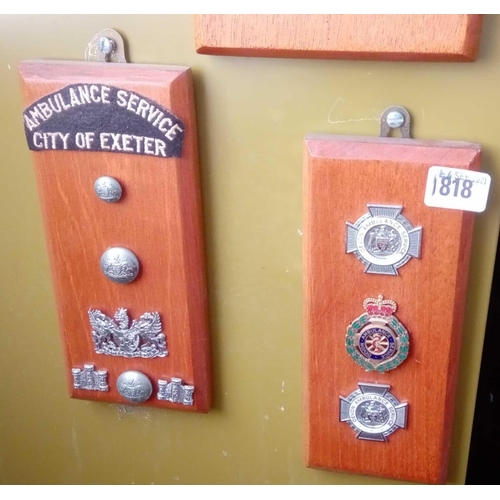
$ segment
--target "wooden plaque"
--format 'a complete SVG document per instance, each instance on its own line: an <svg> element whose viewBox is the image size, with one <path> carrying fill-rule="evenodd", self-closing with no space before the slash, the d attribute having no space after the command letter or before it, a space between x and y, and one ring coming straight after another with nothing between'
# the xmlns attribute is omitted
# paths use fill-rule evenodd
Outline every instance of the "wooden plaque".
<svg viewBox="0 0 500 500"><path fill-rule="evenodd" d="M128 403L117 391L116 379L123 371L139 371L150 379L154 388L150 399L143 404L163 408L207 412L211 405L211 377L210 352L196 125L191 70L185 67L106 63L51 62L29 61L20 64L21 87L25 105L24 120L28 143L33 154L67 366L68 385L72 397L119 403ZM145 333L131 357L96 352L88 311L97 309L111 319L120 308L126 309L131 323L115 328L135 328L132 322L145 313L158 312L169 355L146 358L152 344ZM124 247L133 251L141 264L138 277L129 284L115 283L106 278L100 267L100 257L108 247ZM86 363L107 371L108 391L75 389L72 369L83 369ZM157 399L160 379L171 383L173 378L182 379L181 386L194 385L193 404ZM124 196L116 203L106 203L94 192L94 183L100 176L111 176L121 184ZM107 344L120 344L111 334Z"/></svg>
<svg viewBox="0 0 500 500"><path fill-rule="evenodd" d="M427 483L442 483L446 480L467 280L474 216L471 212L428 207L423 203L428 169L434 165L476 170L480 167L480 145L458 142L438 142L407 139L339 136L308 136L305 140L304 163L305 223L304 227L305 305L305 404L306 462L308 466ZM367 204L401 205L402 213L413 225L422 227L421 254L398 269L398 275L369 274L355 255L346 253L346 222L354 222L367 211ZM364 312L363 300L380 295L397 302L396 316L408 331L410 340L409 356L400 366L384 373L366 370L354 362L346 351L346 328ZM401 402L408 404L406 429L400 428L381 442L357 439L355 431L345 422L340 422L340 396L347 397L358 388L358 383L389 384L391 393Z"/></svg>
<svg viewBox="0 0 500 500"><path fill-rule="evenodd" d="M473 61L477 58L482 19L480 15L239 15L194 15L196 52L203 54L243 56L342 59L420 61Z"/></svg>

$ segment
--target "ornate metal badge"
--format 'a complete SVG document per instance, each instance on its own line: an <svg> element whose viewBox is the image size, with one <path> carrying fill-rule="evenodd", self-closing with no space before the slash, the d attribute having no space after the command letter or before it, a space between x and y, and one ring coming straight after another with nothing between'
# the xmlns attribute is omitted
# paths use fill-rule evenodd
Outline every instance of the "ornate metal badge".
<svg viewBox="0 0 500 500"><path fill-rule="evenodd" d="M133 403L141 403L147 401L151 396L153 388L151 382L147 376L140 372L136 371L128 371L121 373L117 380L117 389L121 396Z"/></svg>
<svg viewBox="0 0 500 500"><path fill-rule="evenodd" d="M194 386L190 385L182 385L182 379L173 377L170 383L166 380L158 380L159 390L157 394L157 400L169 401L175 403L180 403L184 405L193 405L193 398Z"/></svg>
<svg viewBox="0 0 500 500"><path fill-rule="evenodd" d="M398 275L397 269L407 263L411 257L420 258L422 227L414 227L401 213L403 206L397 206L368 204L368 212L359 218L354 224L347 222L346 247L346 253L353 253L366 267L364 272L377 274Z"/></svg>
<svg viewBox="0 0 500 500"><path fill-rule="evenodd" d="M140 357L145 358L164 357L168 355L165 335L162 331L161 319L158 312L147 312L140 316L139 320L134 319L130 325L129 317L126 309L121 308L115 313L114 320L97 309L88 311L92 332L92 336L96 353L131 358Z"/></svg>
<svg viewBox="0 0 500 500"><path fill-rule="evenodd" d="M350 427L357 431L357 439L385 442L387 437L399 428L406 428L408 404L399 402L389 391L390 385L358 383L359 390L354 391L346 398L340 396L340 421L348 423Z"/></svg>
<svg viewBox="0 0 500 500"><path fill-rule="evenodd" d="M90 364L84 364L84 369L76 368L72 368L73 382L73 387L76 389L99 391L109 391L109 387L107 381L107 370L101 370L95 371L94 365Z"/></svg>
<svg viewBox="0 0 500 500"><path fill-rule="evenodd" d="M379 295L377 299L373 298L364 299L363 305L365 312L350 324L347 329L346 342L346 350L353 360L368 371L376 370L381 373L396 368L407 358L409 351L409 335L405 328L393 314L397 308L396 302L389 300L383 300L383 296Z"/></svg>

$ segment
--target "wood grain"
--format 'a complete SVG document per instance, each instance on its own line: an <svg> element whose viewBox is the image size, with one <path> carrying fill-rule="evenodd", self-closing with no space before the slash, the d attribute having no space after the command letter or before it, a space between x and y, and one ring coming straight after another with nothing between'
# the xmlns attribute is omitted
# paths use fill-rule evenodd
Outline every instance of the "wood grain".
<svg viewBox="0 0 500 500"><path fill-rule="evenodd" d="M338 136L308 136L305 141L304 164L305 219L304 226L304 296L305 300L304 337L305 385L304 407L307 466L428 483L443 483L446 479L454 406L457 372L474 216L471 212L433 208L423 205L427 171L433 165L478 170L480 165L480 145L459 142L440 142L405 139ZM345 222L354 222L367 211L367 203L403 205L402 213L412 224L423 228L421 259L413 258L399 270L399 276L364 274L364 267L353 254L345 254ZM411 335L409 357L397 369L381 374L366 372L350 358L345 349L346 327L363 312L362 300L379 294L398 303L397 316ZM384 443L358 440L347 423L339 422L339 396L347 396L356 389L358 382L389 384L395 397L409 405L407 429L399 429Z"/></svg>
<svg viewBox="0 0 500 500"><path fill-rule="evenodd" d="M144 405L192 411L209 411L211 404L211 370L202 212L193 88L190 69L185 67L96 63L46 62L22 62L19 67L24 104L28 106L43 96L73 83L103 83L139 93L163 105L183 121L186 127L182 158L162 158L102 152L60 151L40 151L33 154L59 316L67 363L68 386L72 397L119 403L127 402L117 393L115 382L119 374L126 370L138 370L149 376L153 383L153 396ZM169 353L168 357L149 359L115 357L94 353L87 310L96 307L111 317L119 307L127 308L131 318L137 318L145 312L156 311L160 313ZM134 282L124 285L111 282L101 272L99 262L101 254L109 246L123 246L134 251L141 263L141 272ZM83 367L83 363L93 363L97 368L108 370L109 393L73 389L71 367ZM157 379L180 377L184 383L195 385L193 407L156 400ZM109 204L102 201L94 194L93 183L102 175L114 176L124 187L124 197L117 203Z"/></svg>
<svg viewBox="0 0 500 500"><path fill-rule="evenodd" d="M402 61L473 61L477 58L482 20L482 15L237 15L216 15L194 15L195 43L197 52L203 54L243 56L379 60Z"/></svg>

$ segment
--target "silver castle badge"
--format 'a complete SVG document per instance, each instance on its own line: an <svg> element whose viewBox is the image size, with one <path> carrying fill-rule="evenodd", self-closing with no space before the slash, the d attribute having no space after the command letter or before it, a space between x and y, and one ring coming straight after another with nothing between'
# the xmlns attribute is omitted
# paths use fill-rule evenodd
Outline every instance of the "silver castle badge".
<svg viewBox="0 0 500 500"><path fill-rule="evenodd" d="M397 269L407 263L411 257L420 258L422 227L414 227L401 213L403 206L367 204L368 212L359 218L354 224L346 221L346 253L353 253L365 266L365 272L377 274L398 275Z"/></svg>
<svg viewBox="0 0 500 500"><path fill-rule="evenodd" d="M109 391L109 387L107 381L107 370L101 370L95 371L95 368L93 364L84 364L83 370L79 368L72 368L73 382L73 387L76 389L99 391L104 392Z"/></svg>
<svg viewBox="0 0 500 500"><path fill-rule="evenodd" d="M346 398L340 396L340 421L348 423L351 428L357 431L356 438L364 440L385 442L387 437L393 433L399 428L406 428L408 403L401 403L389 392L390 386L380 384L358 383L359 389L353 392Z"/></svg>
<svg viewBox="0 0 500 500"><path fill-rule="evenodd" d="M158 384L159 390L157 394L157 400L168 401L185 405L193 405L193 399L194 385L186 385L182 383L182 379L173 377L171 381L165 380L158 380Z"/></svg>
<svg viewBox="0 0 500 500"><path fill-rule="evenodd" d="M140 357L145 358L164 357L168 355L165 335L162 331L161 319L158 312L147 312L140 316L139 320L133 320L131 324L126 309L119 308L113 319L96 309L88 311L92 332L92 336L96 353L131 358Z"/></svg>

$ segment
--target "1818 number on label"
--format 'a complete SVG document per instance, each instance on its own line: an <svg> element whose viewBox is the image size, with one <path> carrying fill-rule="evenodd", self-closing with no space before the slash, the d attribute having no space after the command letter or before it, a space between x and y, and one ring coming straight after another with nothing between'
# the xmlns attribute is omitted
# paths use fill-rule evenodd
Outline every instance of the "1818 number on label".
<svg viewBox="0 0 500 500"><path fill-rule="evenodd" d="M485 173L455 168L438 166L432 166L428 172L424 202L427 206L480 212L484 211L487 201L491 180L490 176Z"/></svg>
<svg viewBox="0 0 500 500"><path fill-rule="evenodd" d="M472 188L474 184L472 180L468 179L462 179L458 177L452 179L451 175L439 177L440 181L439 194L443 196L447 196L451 194L455 197L459 196L463 198L470 198L472 194ZM432 195L434 195L436 191L438 182L438 178L434 176L433 188Z"/></svg>

